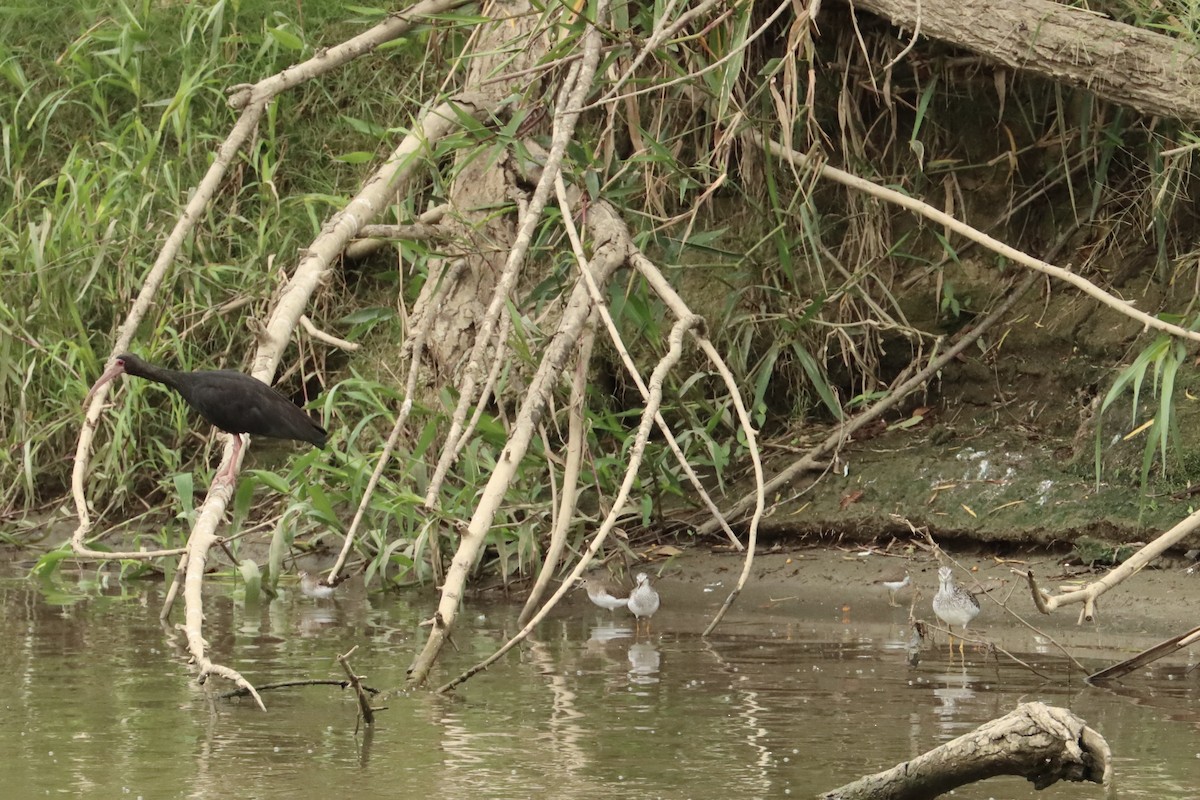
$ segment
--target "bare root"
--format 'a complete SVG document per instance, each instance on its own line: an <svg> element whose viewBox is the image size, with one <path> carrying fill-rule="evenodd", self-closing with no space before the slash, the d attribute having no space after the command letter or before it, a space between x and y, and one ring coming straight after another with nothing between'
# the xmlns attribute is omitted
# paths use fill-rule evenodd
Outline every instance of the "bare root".
<svg viewBox="0 0 1200 800"><path fill-rule="evenodd" d="M685 334L703 326L703 318L692 316L676 321L669 337L669 349L654 370L649 383L650 393L628 458L629 462L620 488L610 510L578 564L540 611L531 618L520 631L494 653L486 659L438 689L439 693L447 692L495 662L527 636L566 593L570 591L617 522L631 491L639 469L656 413L662 401L662 382L682 356L682 342Z"/></svg>

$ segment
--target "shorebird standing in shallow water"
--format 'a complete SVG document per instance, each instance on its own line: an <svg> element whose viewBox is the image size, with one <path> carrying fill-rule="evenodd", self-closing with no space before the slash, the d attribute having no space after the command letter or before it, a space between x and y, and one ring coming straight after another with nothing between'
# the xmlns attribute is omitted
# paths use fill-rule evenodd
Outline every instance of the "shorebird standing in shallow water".
<svg viewBox="0 0 1200 800"><path fill-rule="evenodd" d="M936 616L950 628L956 625L961 625L965 634L968 623L980 612L980 605L974 596L955 581L950 567L944 566L939 569L939 589L932 601L933 610ZM963 652L964 641L960 636L960 656ZM950 646L952 651L953 632L950 636Z"/></svg>
<svg viewBox="0 0 1200 800"><path fill-rule="evenodd" d="M303 595L316 599L325 599L331 597L334 593L334 587L327 584L316 575L311 574L306 571L299 571L297 574L300 579L300 588Z"/></svg>
<svg viewBox="0 0 1200 800"><path fill-rule="evenodd" d="M889 574L880 579L874 581L874 584L881 586L887 590L889 594L889 605L893 607L900 607L896 600L896 595L905 588L911 585L911 578L908 571L904 570L893 574Z"/></svg>
<svg viewBox="0 0 1200 800"><path fill-rule="evenodd" d="M641 620L645 617L647 633L649 632L650 618L658 609L660 605L660 598L658 592L651 586L648 575L639 572L636 576L636 584L627 601L627 606L637 619L636 626L640 628Z"/></svg>
<svg viewBox="0 0 1200 800"><path fill-rule="evenodd" d="M628 592L616 589L610 584L598 578L580 578L578 586L585 589L592 603L611 612L617 608L626 607L628 602Z"/></svg>

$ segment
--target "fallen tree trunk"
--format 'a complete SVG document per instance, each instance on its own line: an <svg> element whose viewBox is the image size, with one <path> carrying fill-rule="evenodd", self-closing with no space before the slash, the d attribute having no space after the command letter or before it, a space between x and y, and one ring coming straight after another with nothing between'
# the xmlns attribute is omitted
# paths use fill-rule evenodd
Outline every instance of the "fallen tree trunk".
<svg viewBox="0 0 1200 800"><path fill-rule="evenodd" d="M1082 88L1106 100L1135 109L1146 114L1174 117L1190 121L1200 120L1200 63L1193 58L1192 45L1179 39L1126 25L1085 10L1046 0L957 0L941 4L916 0L855 0L854 7L871 11L908 30L964 48L1008 66L1042 75L1051 80Z"/></svg>
<svg viewBox="0 0 1200 800"><path fill-rule="evenodd" d="M1111 753L1104 738L1068 710L1033 702L1020 705L1012 712L911 760L821 795L826 800L913 800L936 797L964 785L999 775L1023 776L1040 789L1062 780L1107 784L1111 776Z"/></svg>

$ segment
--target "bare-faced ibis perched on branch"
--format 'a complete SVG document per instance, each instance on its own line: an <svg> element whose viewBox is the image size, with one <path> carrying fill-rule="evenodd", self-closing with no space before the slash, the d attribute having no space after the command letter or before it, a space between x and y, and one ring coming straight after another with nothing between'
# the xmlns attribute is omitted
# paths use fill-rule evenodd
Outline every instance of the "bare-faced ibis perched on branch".
<svg viewBox="0 0 1200 800"><path fill-rule="evenodd" d="M120 354L90 390L85 405L103 385L122 374L145 378L172 388L210 424L234 437L234 451L227 470L216 478L232 480L239 452L243 444L243 434L309 442L322 449L327 439L327 431L305 411L269 385L247 374L229 370L186 372L157 367L132 354Z"/></svg>

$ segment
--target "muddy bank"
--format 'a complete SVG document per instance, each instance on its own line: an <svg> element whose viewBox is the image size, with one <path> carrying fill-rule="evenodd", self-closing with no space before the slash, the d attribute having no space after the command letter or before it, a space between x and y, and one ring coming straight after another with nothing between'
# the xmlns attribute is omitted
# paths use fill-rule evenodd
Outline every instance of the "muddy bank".
<svg viewBox="0 0 1200 800"><path fill-rule="evenodd" d="M1059 653L1055 643L1091 667L1117 661L1195 625L1194 597L1200 570L1190 571L1191 564L1179 558L1165 558L1099 598L1096 622L1078 624L1079 606L1067 607L1047 616L1036 611L1022 572L1031 568L1043 587L1054 592L1074 589L1104 574L1062 564L1063 556L1042 551L1000 558L986 553L951 554L968 572L956 569L956 578L966 586L973 579L992 588L980 599L982 612L970 625L970 636L1019 652ZM924 553L905 559L862 548L809 547L764 553L756 557L750 582L719 630L728 635L748 626L821 625L849 630L867 625L908 626L910 617L938 625L930 606L937 589L937 561ZM739 576L743 560L737 556L690 551L661 566L659 583L665 607L692 609L695 626L702 626L720 606ZM886 590L873 582L899 568L909 570L914 584L897 595L899 607L890 607ZM571 606L586 605L588 601L581 591L571 598ZM1191 659L1186 649L1159 663ZM943 645L946 637L935 632L935 643Z"/></svg>
<svg viewBox="0 0 1200 800"><path fill-rule="evenodd" d="M1044 377L1013 374L1008 378L1021 386L1021 401L979 397L964 391L909 403L855 441L847 442L824 475L806 477L767 500L773 506L763 522L764 535L785 541L817 535L850 537L854 541L873 541L884 535L910 536L910 525L927 529L941 541L1066 548L1085 536L1113 543L1148 542L1190 513L1193 457L1189 456L1190 416L1200 411L1200 404L1181 391L1175 413L1185 434L1169 452L1170 469L1163 476L1156 461L1143 487L1141 469L1146 432L1125 438L1132 426L1128 407L1107 413L1101 434L1102 473L1096 484L1096 420L1085 390ZM783 470L800 452L829 433L828 427L810 430L787 445L765 443L768 477ZM1200 546L1200 536L1184 541L1182 550ZM971 369L960 366L959 384Z"/></svg>
<svg viewBox="0 0 1200 800"><path fill-rule="evenodd" d="M909 535L906 521L929 530L941 541L1065 547L1085 535L1111 542L1148 541L1190 513L1190 487L1200 483L1200 369L1190 361L1180 364L1169 391L1148 373L1136 399L1129 384L1104 408L1106 397L1124 369L1148 345L1140 327L1071 293L1051 293L1041 298L1027 297L1024 308L950 363L926 387L842 444L824 474L806 476L766 499L773 508L764 522L764 533L786 539L817 534L848 536L863 542L885 534ZM811 414L783 426L763 425L762 442L767 477L777 474L831 433L834 420L812 421L821 411L816 406ZM913 324L952 335L971 320L928 316L936 298L908 297ZM906 341L893 341L875 379L887 384L919 357ZM981 265L970 293L977 297L998 297L1005 279ZM1172 432L1165 454L1143 422L1164 417L1166 400ZM863 387L831 367L831 377L842 397L854 397ZM1126 289L1152 308L1163 299L1141 284ZM743 476L735 496L750 490ZM1192 538L1182 549L1200 546L1200 538Z"/></svg>
<svg viewBox="0 0 1200 800"><path fill-rule="evenodd" d="M1019 432L978 434L967 441L933 442L934 436L907 431L886 434L842 453L843 474L831 472L763 520L763 533L773 537L841 535L868 542L885 535L910 536L909 524L927 529L941 540L1066 548L1084 535L1115 543L1149 540L1190 513L1186 501L1164 497L1145 502L1137 485L1103 484L1097 492L1094 480L1066 462L1059 441L1027 441Z"/></svg>

